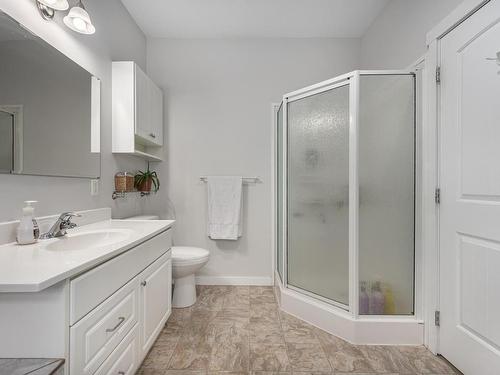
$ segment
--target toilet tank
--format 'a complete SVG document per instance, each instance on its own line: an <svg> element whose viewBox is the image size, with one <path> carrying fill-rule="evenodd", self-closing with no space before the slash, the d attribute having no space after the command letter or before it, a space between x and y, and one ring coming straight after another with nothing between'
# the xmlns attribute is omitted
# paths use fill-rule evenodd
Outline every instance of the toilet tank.
<svg viewBox="0 0 500 375"><path fill-rule="evenodd" d="M159 220L159 216L155 215L136 215L138 216L133 216L123 219L126 220Z"/></svg>

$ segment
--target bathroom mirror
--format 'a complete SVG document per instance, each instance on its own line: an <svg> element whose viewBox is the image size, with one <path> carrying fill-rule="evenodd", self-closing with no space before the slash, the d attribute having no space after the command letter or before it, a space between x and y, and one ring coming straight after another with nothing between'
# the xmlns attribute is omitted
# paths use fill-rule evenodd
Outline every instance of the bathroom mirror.
<svg viewBox="0 0 500 375"><path fill-rule="evenodd" d="M95 178L100 177L100 80L46 42L26 29L13 19L0 10L0 173Z"/></svg>

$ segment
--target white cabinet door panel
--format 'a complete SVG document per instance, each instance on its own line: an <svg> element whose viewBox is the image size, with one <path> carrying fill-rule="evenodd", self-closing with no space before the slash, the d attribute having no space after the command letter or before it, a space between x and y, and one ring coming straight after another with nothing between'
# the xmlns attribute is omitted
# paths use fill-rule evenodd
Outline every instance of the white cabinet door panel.
<svg viewBox="0 0 500 375"><path fill-rule="evenodd" d="M151 131L152 142L160 146L163 145L163 95L161 90L151 81L151 112L152 116Z"/></svg>
<svg viewBox="0 0 500 375"><path fill-rule="evenodd" d="M148 139L150 131L151 121L150 94L149 79L143 71L137 66L135 66L135 85L136 93L135 91L136 103L136 112L135 133L142 138Z"/></svg>
<svg viewBox="0 0 500 375"><path fill-rule="evenodd" d="M141 337L141 343L142 355L145 356L161 331L171 311L171 259L169 259L169 254L165 254L148 268L140 275L141 285L141 315L143 323Z"/></svg>

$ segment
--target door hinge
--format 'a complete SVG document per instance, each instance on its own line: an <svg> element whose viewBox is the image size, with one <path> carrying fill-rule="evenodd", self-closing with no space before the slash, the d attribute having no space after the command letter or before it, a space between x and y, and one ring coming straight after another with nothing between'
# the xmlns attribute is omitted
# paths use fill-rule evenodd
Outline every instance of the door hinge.
<svg viewBox="0 0 500 375"><path fill-rule="evenodd" d="M435 191L435 202L436 204L440 204L441 199L441 195L440 188L436 188Z"/></svg>
<svg viewBox="0 0 500 375"><path fill-rule="evenodd" d="M441 67L439 66L437 67L436 68L436 83L439 84L441 83Z"/></svg>
<svg viewBox="0 0 500 375"><path fill-rule="evenodd" d="M439 328L440 324L440 311L435 311L435 326L438 326Z"/></svg>

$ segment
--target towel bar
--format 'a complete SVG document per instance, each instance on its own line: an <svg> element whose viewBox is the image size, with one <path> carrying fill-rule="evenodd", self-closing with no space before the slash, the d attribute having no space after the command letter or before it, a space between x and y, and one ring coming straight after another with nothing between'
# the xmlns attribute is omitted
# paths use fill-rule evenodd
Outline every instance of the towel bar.
<svg viewBox="0 0 500 375"><path fill-rule="evenodd" d="M243 181L249 183L253 182L254 183L260 182L261 181L259 177L243 177ZM201 176L200 179L201 181L206 182L208 178L208 176Z"/></svg>

